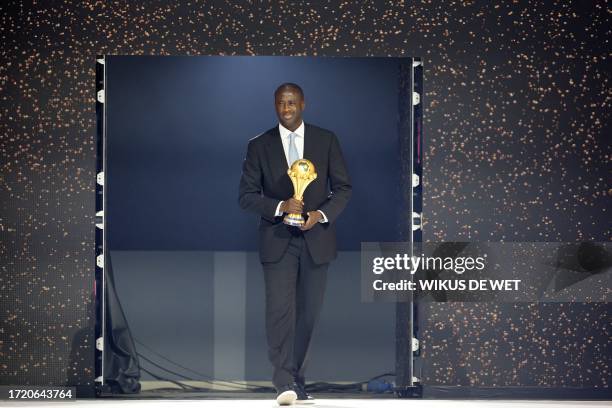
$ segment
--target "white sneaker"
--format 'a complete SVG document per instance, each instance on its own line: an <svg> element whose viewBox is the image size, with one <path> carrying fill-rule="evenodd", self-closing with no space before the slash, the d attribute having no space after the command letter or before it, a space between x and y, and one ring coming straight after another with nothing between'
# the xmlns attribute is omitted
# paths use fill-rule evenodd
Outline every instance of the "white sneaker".
<svg viewBox="0 0 612 408"><path fill-rule="evenodd" d="M277 395L276 402L281 406L286 406L293 405L295 402L297 398L297 393L293 390L289 389L282 392Z"/></svg>

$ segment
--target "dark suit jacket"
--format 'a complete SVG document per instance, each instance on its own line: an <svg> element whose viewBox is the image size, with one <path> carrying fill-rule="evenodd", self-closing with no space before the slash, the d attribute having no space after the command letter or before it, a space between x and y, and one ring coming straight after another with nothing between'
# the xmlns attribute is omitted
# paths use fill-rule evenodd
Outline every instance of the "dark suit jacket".
<svg viewBox="0 0 612 408"><path fill-rule="evenodd" d="M249 141L239 189L239 203L241 208L256 212L261 216L259 231L259 250L261 262L277 262L283 256L292 235L288 227L282 221L283 217L275 217L276 209L280 201L293 197L293 187L287 172L288 168L278 125ZM304 212L322 210L326 216L329 223L318 223L308 231L304 232L304 237L311 256L316 264L329 262L336 257L335 221L346 206L351 194L351 186L345 163L338 140L333 132L305 123L304 148L303 157L313 162L318 178L309 184L304 194Z"/></svg>

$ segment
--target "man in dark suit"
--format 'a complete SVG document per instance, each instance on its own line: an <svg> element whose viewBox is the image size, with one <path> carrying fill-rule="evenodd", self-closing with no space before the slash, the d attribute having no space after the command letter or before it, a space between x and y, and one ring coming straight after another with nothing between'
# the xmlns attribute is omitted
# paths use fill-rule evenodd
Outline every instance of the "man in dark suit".
<svg viewBox="0 0 612 408"><path fill-rule="evenodd" d="M305 107L303 90L296 84L286 83L278 87L274 96L279 125L250 140L240 182L239 201L241 208L256 212L261 216L259 231L259 251L264 273L266 293L266 329L270 360L274 368L273 383L278 392L277 401L280 405L311 402L312 398L306 393L304 373L313 330L321 309L326 283L328 265L336 256L335 222L345 207L351 195L351 185L338 140L333 132L302 122L302 112ZM294 161L302 158L310 160L314 165L318 176L307 188L301 202L293 198L294 192L287 170ZM306 213L306 222L301 228L283 224L283 216L288 213Z"/></svg>

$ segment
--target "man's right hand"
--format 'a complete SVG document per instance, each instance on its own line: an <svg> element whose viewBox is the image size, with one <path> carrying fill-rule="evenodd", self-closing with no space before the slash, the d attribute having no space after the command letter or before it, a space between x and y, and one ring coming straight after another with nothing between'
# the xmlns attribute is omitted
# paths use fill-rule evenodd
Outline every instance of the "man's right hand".
<svg viewBox="0 0 612 408"><path fill-rule="evenodd" d="M295 199L296 198L290 198L284 201L283 201L280 207L280 210L284 213L294 213L301 214L303 211L303 202Z"/></svg>

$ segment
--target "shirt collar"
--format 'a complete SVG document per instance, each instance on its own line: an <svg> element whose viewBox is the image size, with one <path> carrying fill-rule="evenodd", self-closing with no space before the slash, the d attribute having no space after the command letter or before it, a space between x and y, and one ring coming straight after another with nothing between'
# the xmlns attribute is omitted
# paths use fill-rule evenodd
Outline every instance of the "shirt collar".
<svg viewBox="0 0 612 408"><path fill-rule="evenodd" d="M304 122L303 120L302 122L298 128L293 132L286 128L281 124L279 122L279 131L282 138L288 138L290 134L290 133L294 133L299 137L304 137L304 131L305 127Z"/></svg>

